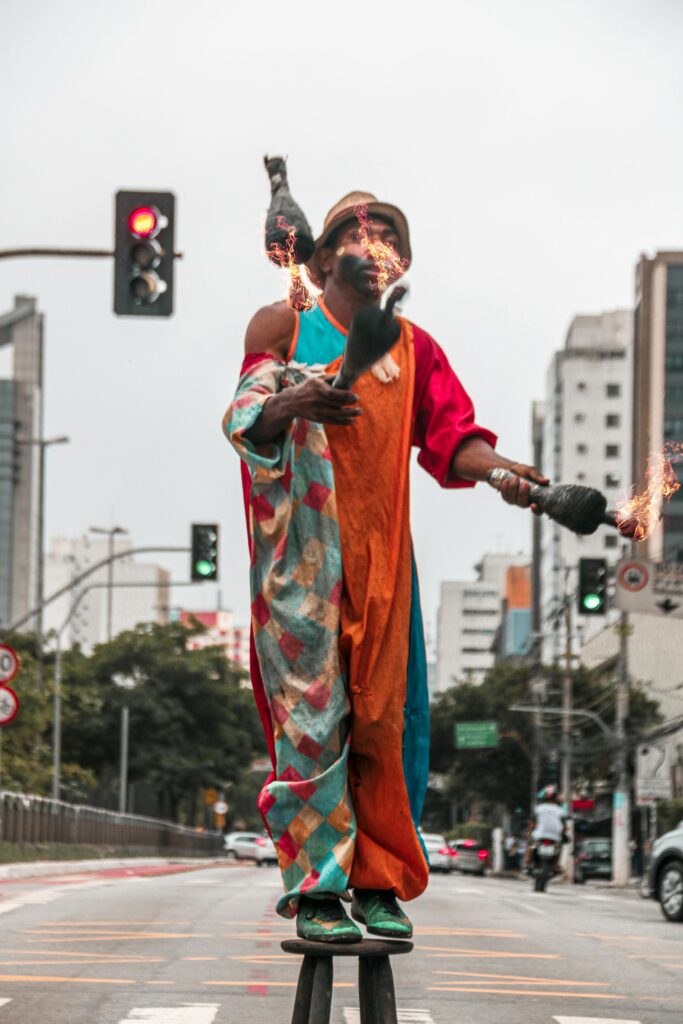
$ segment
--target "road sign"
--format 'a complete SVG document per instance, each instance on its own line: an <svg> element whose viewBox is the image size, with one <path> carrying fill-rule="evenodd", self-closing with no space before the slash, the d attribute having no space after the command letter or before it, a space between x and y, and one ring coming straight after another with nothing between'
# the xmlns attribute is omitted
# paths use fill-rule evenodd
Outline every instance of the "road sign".
<svg viewBox="0 0 683 1024"><path fill-rule="evenodd" d="M217 800L213 805L213 810L216 815L225 815L228 810L228 804L222 800Z"/></svg>
<svg viewBox="0 0 683 1024"><path fill-rule="evenodd" d="M19 659L15 650L7 644L0 644L0 687L12 681L16 675L19 667Z"/></svg>
<svg viewBox="0 0 683 1024"><path fill-rule="evenodd" d="M490 748L498 746L498 730L497 723L492 721L474 721L472 722L460 722L455 724L455 745L457 749L467 749Z"/></svg>
<svg viewBox="0 0 683 1024"><path fill-rule="evenodd" d="M18 715L20 708L20 702L17 694L11 687L0 687L0 727L10 724Z"/></svg>
<svg viewBox="0 0 683 1024"><path fill-rule="evenodd" d="M673 562L656 563L640 559L624 559L617 564L615 595L615 606L625 611L638 612L673 618L683 618L683 563Z"/></svg>
<svg viewBox="0 0 683 1024"><path fill-rule="evenodd" d="M668 799L672 798L671 759L671 746L665 739L659 741L640 745L637 750L636 771L636 785L637 803L646 804L656 799Z"/></svg>

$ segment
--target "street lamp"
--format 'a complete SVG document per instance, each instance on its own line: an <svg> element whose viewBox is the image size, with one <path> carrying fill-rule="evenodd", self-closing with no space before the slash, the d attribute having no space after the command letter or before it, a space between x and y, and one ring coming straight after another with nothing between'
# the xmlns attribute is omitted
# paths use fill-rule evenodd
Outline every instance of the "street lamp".
<svg viewBox="0 0 683 1024"><path fill-rule="evenodd" d="M113 588L113 567L114 539L115 535L124 534L128 534L128 530L118 526L110 528L94 527L89 527L89 532L108 536L109 540L109 548L108 553L110 560L107 567L107 638L110 643L112 639Z"/></svg>
<svg viewBox="0 0 683 1024"><path fill-rule="evenodd" d="M45 509L45 449L52 445L69 443L70 439L66 435L53 438L27 438L17 437L15 441L19 444L39 446L38 503L37 560L37 578L36 583L37 603L41 606L36 615L37 677L38 686L42 686L43 676L43 614L42 605L44 597L44 531Z"/></svg>

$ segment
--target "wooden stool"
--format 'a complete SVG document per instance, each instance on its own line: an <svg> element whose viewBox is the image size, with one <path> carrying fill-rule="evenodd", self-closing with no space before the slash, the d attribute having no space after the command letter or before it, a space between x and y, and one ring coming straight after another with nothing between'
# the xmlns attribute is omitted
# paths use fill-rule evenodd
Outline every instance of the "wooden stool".
<svg viewBox="0 0 683 1024"><path fill-rule="evenodd" d="M389 956L408 953L413 950L413 942L383 939L362 941L348 944L316 942L297 939L282 941L281 946L285 952L303 955L291 1024L329 1024L331 1010L334 956L359 957L359 996L361 1024L397 1024L397 1017L393 979Z"/></svg>

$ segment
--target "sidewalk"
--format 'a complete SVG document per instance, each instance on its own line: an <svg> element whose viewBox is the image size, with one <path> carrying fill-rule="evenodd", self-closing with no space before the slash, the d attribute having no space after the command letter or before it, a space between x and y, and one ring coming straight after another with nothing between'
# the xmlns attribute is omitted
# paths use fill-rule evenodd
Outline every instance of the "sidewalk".
<svg viewBox="0 0 683 1024"><path fill-rule="evenodd" d="M229 862L223 858L105 858L101 859L65 861L43 861L23 862L0 865L0 882L36 878L41 878L79 874L130 871L132 873L143 873L147 874L189 871L215 866L227 866Z"/></svg>

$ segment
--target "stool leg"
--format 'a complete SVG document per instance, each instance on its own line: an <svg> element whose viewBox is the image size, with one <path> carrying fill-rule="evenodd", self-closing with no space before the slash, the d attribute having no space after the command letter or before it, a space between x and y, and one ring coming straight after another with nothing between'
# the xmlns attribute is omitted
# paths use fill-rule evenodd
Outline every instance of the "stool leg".
<svg viewBox="0 0 683 1024"><path fill-rule="evenodd" d="M397 1015L392 971L389 956L359 958L359 995L361 1024L397 1024Z"/></svg>
<svg viewBox="0 0 683 1024"><path fill-rule="evenodd" d="M309 956L304 956L300 970L294 1007L292 1019L292 1024L309 1024L310 1016L309 1012L316 965L316 958Z"/></svg>
<svg viewBox="0 0 683 1024"><path fill-rule="evenodd" d="M333 961L331 956L315 957L316 962L314 971L313 986L310 1004L309 1016L307 1024L329 1024L330 1020L333 982Z"/></svg>

